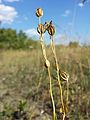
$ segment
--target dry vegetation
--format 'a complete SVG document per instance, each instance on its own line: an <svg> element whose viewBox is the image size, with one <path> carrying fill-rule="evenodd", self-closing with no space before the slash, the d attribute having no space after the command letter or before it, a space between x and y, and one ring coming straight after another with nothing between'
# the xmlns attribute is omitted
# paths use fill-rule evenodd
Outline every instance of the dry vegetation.
<svg viewBox="0 0 90 120"><path fill-rule="evenodd" d="M35 50L33 49L34 50L29 50L25 51L21 50L1 50L0 53L0 120L16 120L15 112L19 111L20 101L26 101L26 106L22 105L23 109L23 113L21 113L18 116L20 120L26 118L25 120L31 120L29 119L36 120L50 120L52 116L52 105L50 100L49 87L48 73L45 67L43 67L43 61L42 54L40 49ZM69 107L68 116L70 120L89 120L90 118L90 47L76 47L78 48L71 47L73 48L67 47L63 47L57 46L56 49L57 56L59 63L63 70L68 71L69 75L70 75L69 82L69 104L68 102ZM59 90L57 80L56 71L53 70L54 65L54 61L52 56L51 53L50 47L48 47L47 50L47 54L48 58L52 64L51 71L52 71L53 89L55 101L56 111L58 118L58 120L60 120L60 114L59 110L60 106L59 104L60 102L58 90ZM66 90L65 92L66 87L64 83L63 84L63 94L65 94Z"/></svg>

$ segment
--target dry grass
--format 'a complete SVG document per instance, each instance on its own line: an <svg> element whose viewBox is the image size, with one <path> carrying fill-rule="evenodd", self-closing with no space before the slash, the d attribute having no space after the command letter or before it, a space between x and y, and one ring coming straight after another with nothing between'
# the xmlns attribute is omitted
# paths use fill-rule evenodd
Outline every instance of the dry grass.
<svg viewBox="0 0 90 120"><path fill-rule="evenodd" d="M28 109L35 111L35 110L36 109L31 106L34 105L38 107L36 108L42 107L43 110L51 117L52 106L51 104L49 92L49 86L48 75L46 70L47 69L41 66L43 66L43 62L41 52L38 48L38 50L24 51L15 51L11 50L3 51L5 50L0 51L0 111L2 111L5 103L9 103L13 108L14 109L16 109L17 104L20 99L26 99L28 103ZM89 120L90 118L90 90L90 48L80 47L76 48L62 47L57 46L56 49L57 58L63 70L68 71L70 76L69 81L69 111L68 115L70 119L71 120ZM51 62L52 68L51 68L53 80L53 86L58 86L53 89L56 107L56 113L58 114L58 119L60 119L59 117L60 117L58 112L60 107L59 104L59 92L57 92L59 88L57 81L58 80L55 80L56 75L56 71L53 71L54 64L54 60L52 56L51 57L50 47L48 47L47 51L47 55L48 57ZM34 114L32 118L32 119L36 119ZM42 116L39 120L43 120ZM63 88L66 88L64 83ZM65 92L64 90L63 94L67 94Z"/></svg>

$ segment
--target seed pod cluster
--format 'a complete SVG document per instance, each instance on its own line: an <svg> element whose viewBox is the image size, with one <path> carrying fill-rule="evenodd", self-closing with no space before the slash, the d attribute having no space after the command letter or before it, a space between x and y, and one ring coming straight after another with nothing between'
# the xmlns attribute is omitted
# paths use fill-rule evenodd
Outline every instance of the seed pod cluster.
<svg viewBox="0 0 90 120"><path fill-rule="evenodd" d="M38 8L36 11L36 16L39 17L43 16L43 12L42 8Z"/></svg>
<svg viewBox="0 0 90 120"><path fill-rule="evenodd" d="M55 33L55 27L53 25L52 21L48 22L45 22L45 24L42 24L41 21L41 16L43 16L43 12L42 8L38 8L36 11L36 16L38 17L38 21L39 23L37 28L37 32L40 34L40 41L42 49L42 51L44 59L44 66L47 68L50 81L50 93L52 102L53 112L53 116L54 120L56 120L57 116L55 112L56 112L55 109L56 109L55 106L53 94L52 85L52 79L50 67L50 63L47 57L44 43L44 33L47 31L50 36L51 42L52 51L54 56L55 61L55 65L56 75L57 73L56 77L53 78L56 78L58 81L60 92L60 97L62 105L61 109L60 107L60 112L63 116L63 120L64 120L64 119L66 116L67 110L68 110L66 105L68 105L67 102L68 104L68 83L69 75L65 72L60 69L59 70L59 66L57 60L55 48L54 41L53 37ZM62 92L63 88L62 87L62 81L65 81L66 85L67 84L66 88L67 88L66 94L62 94L66 92ZM64 103L63 96L65 96L66 95L65 105Z"/></svg>

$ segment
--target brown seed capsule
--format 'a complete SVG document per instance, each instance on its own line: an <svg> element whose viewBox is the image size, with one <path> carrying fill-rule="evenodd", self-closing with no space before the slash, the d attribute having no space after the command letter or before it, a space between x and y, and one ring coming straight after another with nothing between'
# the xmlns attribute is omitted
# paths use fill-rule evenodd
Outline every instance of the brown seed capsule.
<svg viewBox="0 0 90 120"><path fill-rule="evenodd" d="M63 81L68 81L69 77L69 76L66 72L62 71L59 71L60 77Z"/></svg>
<svg viewBox="0 0 90 120"><path fill-rule="evenodd" d="M54 26L49 26L48 31L49 35L52 36L55 34L55 30Z"/></svg>
<svg viewBox="0 0 90 120"><path fill-rule="evenodd" d="M45 33L45 29L43 24L38 24L37 31L39 34L44 34Z"/></svg>
<svg viewBox="0 0 90 120"><path fill-rule="evenodd" d="M48 32L50 36L53 36L55 33L55 29L52 23L52 22L51 20L48 27L48 24L46 22L46 27Z"/></svg>
<svg viewBox="0 0 90 120"><path fill-rule="evenodd" d="M43 12L42 8L38 8L36 11L36 16L39 17L43 16Z"/></svg>

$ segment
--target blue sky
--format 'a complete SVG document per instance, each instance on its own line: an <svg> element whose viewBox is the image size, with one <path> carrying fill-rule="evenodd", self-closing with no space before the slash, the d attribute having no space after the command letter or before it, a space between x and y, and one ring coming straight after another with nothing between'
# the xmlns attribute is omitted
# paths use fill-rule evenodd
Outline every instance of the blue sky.
<svg viewBox="0 0 90 120"><path fill-rule="evenodd" d="M1 25L1 27L10 28L10 27L15 29L18 31L21 29L26 32L29 36L36 37L37 37L37 33L36 30L38 22L38 20L36 16L35 15L36 8L41 7L43 8L44 14L44 15L41 20L43 22L52 20L54 25L55 25L56 29L55 42L58 43L63 43L67 44L68 42L72 40L76 40L80 42L81 43L90 43L90 4L89 0L86 1L89 1L85 3L84 6L80 6L80 4L82 0L0 0L0 21L3 21ZM47 38L46 42L49 42L49 36L48 38L46 33L45 37Z"/></svg>

